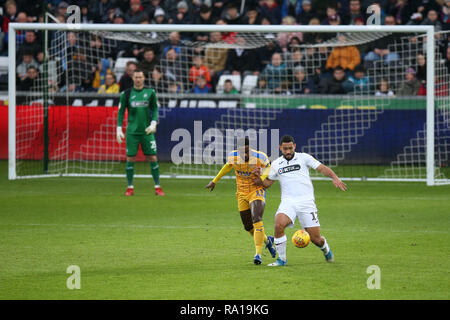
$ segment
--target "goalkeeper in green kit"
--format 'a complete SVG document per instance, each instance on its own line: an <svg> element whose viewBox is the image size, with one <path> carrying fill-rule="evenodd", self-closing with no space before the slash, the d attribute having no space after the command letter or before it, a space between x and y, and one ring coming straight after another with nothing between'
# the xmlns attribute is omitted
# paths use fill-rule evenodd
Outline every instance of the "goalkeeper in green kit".
<svg viewBox="0 0 450 320"><path fill-rule="evenodd" d="M156 155L157 151L155 135L158 118L158 113L157 100L155 90L144 88L144 84L145 76L143 70L135 69L132 79L135 86L122 92L120 98L117 122L117 140L120 145L125 138L122 127L126 108L128 111L128 121L126 133L126 153L127 157L126 172L128 187L125 194L127 196L132 196L134 192L133 180L134 176L134 167L137 153L140 145L148 163L150 162L151 173L155 183L155 195L164 196L164 193L159 184L159 167Z"/></svg>

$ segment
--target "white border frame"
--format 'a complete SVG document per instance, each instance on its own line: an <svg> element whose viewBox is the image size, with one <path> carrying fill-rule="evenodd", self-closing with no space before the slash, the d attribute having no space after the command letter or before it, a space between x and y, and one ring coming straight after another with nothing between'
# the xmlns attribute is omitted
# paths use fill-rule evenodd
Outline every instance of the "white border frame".
<svg viewBox="0 0 450 320"><path fill-rule="evenodd" d="M413 33L425 33L427 38L434 41L428 41L426 46L427 76L426 116L427 120L427 153L426 160L427 176L426 181L428 186L435 185L434 172L434 81L435 50L434 26L389 26L379 25L357 26L311 26L307 25L285 26L281 25L275 26L227 25L176 25L134 24L56 24L34 23L9 23L9 46L8 50L9 56L9 73L8 77L9 83L8 91L9 99L8 120L9 126L8 141L9 149L8 178L12 180L17 179L16 170L16 102L15 96L16 88L15 82L16 62L16 30L51 30L84 31L99 31L156 32L169 32L176 31L199 32L210 32L214 31L225 32L237 31L250 33L304 32L363 32L370 32ZM398 181L423 181L422 179L406 180L401 179Z"/></svg>

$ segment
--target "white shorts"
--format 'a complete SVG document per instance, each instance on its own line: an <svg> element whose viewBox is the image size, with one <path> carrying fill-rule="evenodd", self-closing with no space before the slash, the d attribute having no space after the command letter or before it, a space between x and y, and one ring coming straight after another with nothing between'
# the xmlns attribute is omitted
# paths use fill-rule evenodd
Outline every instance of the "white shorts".
<svg viewBox="0 0 450 320"><path fill-rule="evenodd" d="M291 222L287 227L293 228L296 218L298 218L300 224L303 228L316 227L320 226L317 212L317 208L313 200L300 202L296 201L282 200L275 215L282 213L286 215L290 218Z"/></svg>

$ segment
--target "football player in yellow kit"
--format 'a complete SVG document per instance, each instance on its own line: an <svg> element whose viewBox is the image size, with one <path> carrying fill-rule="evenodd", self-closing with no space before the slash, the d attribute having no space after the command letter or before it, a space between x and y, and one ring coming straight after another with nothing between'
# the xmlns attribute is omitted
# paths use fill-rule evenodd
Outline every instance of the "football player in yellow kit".
<svg viewBox="0 0 450 320"><path fill-rule="evenodd" d="M233 169L235 170L237 189L236 196L241 219L245 229L253 237L256 251L254 258L254 264L258 265L262 262L261 258L262 248L264 244L274 258L277 254L273 244L274 237L265 235L262 218L265 206L266 194L266 190L260 186L256 186L253 182L254 175L251 171L258 167L262 172L262 176L266 176L270 170L270 161L265 153L251 149L249 145L249 138L238 139L238 149L231 152L228 156L227 161L215 178L205 187L213 191L217 182L226 174Z"/></svg>

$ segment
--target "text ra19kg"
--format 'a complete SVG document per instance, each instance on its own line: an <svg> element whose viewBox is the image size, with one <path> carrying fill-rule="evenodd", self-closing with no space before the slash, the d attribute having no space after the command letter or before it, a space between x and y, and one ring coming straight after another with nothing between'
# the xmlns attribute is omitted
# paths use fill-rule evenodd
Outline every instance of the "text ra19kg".
<svg viewBox="0 0 450 320"><path fill-rule="evenodd" d="M270 312L269 311L268 305L224 305L224 314L235 315L245 315L254 314L252 315L259 314L266 315Z"/></svg>

